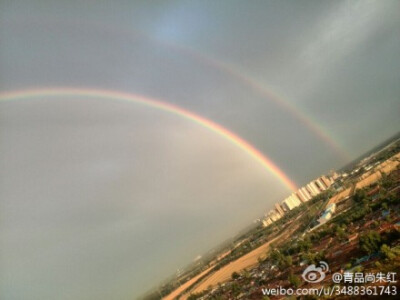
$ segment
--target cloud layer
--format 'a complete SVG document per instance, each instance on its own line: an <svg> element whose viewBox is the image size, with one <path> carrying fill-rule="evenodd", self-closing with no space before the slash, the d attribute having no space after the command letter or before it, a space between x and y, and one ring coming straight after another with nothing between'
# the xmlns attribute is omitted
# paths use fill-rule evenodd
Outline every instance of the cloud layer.
<svg viewBox="0 0 400 300"><path fill-rule="evenodd" d="M47 87L89 87L129 92L161 99L213 120L244 138L269 157L299 185L329 170L341 167L346 161L327 143L308 128L296 115L301 114L319 126L352 159L394 134L399 129L400 61L400 9L398 1L266 1L136 2L128 1L85 3L70 1L2 1L0 7L0 91ZM276 179L247 155L210 131L172 115L137 105L96 99L47 97L33 100L0 103L0 297L6 299L131 299L252 221L288 193ZM295 108L295 114L282 105L282 101ZM260 88L267 89L270 94L260 93Z"/></svg>

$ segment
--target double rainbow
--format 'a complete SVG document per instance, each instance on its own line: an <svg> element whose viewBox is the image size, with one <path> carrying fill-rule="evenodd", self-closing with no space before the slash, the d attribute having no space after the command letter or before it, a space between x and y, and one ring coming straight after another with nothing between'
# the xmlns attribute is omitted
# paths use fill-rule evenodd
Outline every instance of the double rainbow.
<svg viewBox="0 0 400 300"><path fill-rule="evenodd" d="M250 76L242 72L235 66L231 64L213 57L191 47L176 43L168 40L156 38L144 32L135 30L131 28L120 27L93 21L81 20L87 26L103 31L108 31L113 35L119 34L125 38L131 37L142 38L173 50L179 53L187 56L222 73L231 78L241 83L241 84L265 99L273 102L283 109L299 122L332 150L344 162L350 161L350 155L345 150L343 146L339 144L337 140L332 137L332 134L317 121L313 119L311 115L303 111L277 92L259 82ZM76 22L72 22L68 19L33 19L33 22L48 22L52 25L55 23L66 26L76 26ZM25 23L31 19L24 19L20 21Z"/></svg>
<svg viewBox="0 0 400 300"><path fill-rule="evenodd" d="M0 93L0 102L5 101L28 99L42 97L60 97L64 96L83 97L87 97L101 99L125 101L132 102L167 112L181 117L197 124L211 131L225 139L244 151L254 159L259 162L262 166L279 179L282 184L293 191L297 190L296 184L270 159L246 141L234 133L214 122L187 110L172 104L143 96L114 91L95 89L69 88L46 88L44 89L35 89L23 90Z"/></svg>

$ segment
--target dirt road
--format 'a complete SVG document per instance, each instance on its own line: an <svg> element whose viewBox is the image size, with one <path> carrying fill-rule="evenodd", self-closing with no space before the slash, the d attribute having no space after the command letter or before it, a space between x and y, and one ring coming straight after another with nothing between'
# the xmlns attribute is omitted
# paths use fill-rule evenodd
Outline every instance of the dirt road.
<svg viewBox="0 0 400 300"><path fill-rule="evenodd" d="M212 268L212 267L207 269L198 275L194 277L190 280L186 282L167 296L162 299L164 300L172 300L187 288L191 285L202 276L208 273Z"/></svg>
<svg viewBox="0 0 400 300"><path fill-rule="evenodd" d="M298 228L298 224L292 224L282 233L273 239L264 244L245 255L225 266L220 269L201 282L193 289L189 293L185 294L180 298L184 300L187 299L190 293L197 293L207 289L210 285L213 286L221 282L226 281L231 278L231 274L234 272L238 272L246 268L248 268L258 264L258 258L268 252L270 244L274 242L279 239L283 239L287 238Z"/></svg>

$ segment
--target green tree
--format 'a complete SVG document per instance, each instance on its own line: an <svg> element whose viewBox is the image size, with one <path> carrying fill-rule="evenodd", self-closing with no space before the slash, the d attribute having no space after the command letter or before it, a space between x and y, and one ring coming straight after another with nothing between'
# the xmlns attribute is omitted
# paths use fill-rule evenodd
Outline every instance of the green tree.
<svg viewBox="0 0 400 300"><path fill-rule="evenodd" d="M393 185L393 181L391 177L384 173L382 175L381 183L383 188L387 189L389 188Z"/></svg>
<svg viewBox="0 0 400 300"><path fill-rule="evenodd" d="M298 242L299 249L301 252L305 252L309 250L311 248L312 244L309 237L308 237L303 240Z"/></svg>
<svg viewBox="0 0 400 300"><path fill-rule="evenodd" d="M241 290L239 285L235 282L231 285L230 289L234 296L235 296L239 295L240 291Z"/></svg>
<svg viewBox="0 0 400 300"><path fill-rule="evenodd" d="M251 278L250 272L246 269L245 270L244 268L243 273L244 278L248 279Z"/></svg>
<svg viewBox="0 0 400 300"><path fill-rule="evenodd" d="M192 293L194 294L190 294L190 296L186 299L191 300L195 300L201 297L203 295L200 293Z"/></svg>
<svg viewBox="0 0 400 300"><path fill-rule="evenodd" d="M300 286L301 282L300 278L292 273L290 273L288 279L288 280L290 283L291 284L296 288Z"/></svg>
<svg viewBox="0 0 400 300"><path fill-rule="evenodd" d="M347 270L351 268L352 266L352 264L350 263L346 263L348 264L345 264L344 268Z"/></svg>
<svg viewBox="0 0 400 300"><path fill-rule="evenodd" d="M359 202L359 203L366 198L366 193L364 189L360 189L356 190L356 191L353 197L353 198L355 202Z"/></svg>
<svg viewBox="0 0 400 300"><path fill-rule="evenodd" d="M346 240L347 238L347 234L343 228L338 226L336 229L336 230L335 234L338 239L342 241Z"/></svg>
<svg viewBox="0 0 400 300"><path fill-rule="evenodd" d="M231 275L231 278L234 280L238 279L240 276L237 272L233 272Z"/></svg>
<svg viewBox="0 0 400 300"><path fill-rule="evenodd" d="M292 262L292 258L290 255L286 255L282 254L279 250L273 250L270 256L270 257L278 266L280 270L283 270L287 268L292 266L293 260Z"/></svg>
<svg viewBox="0 0 400 300"><path fill-rule="evenodd" d="M284 256L283 263L283 267L291 267L293 263L292 257L290 256Z"/></svg>
<svg viewBox="0 0 400 300"><path fill-rule="evenodd" d="M366 234L362 235L359 240L359 245L361 250L367 254L371 254L375 252L380 248L381 242L381 237L379 233L375 231L371 230Z"/></svg>
<svg viewBox="0 0 400 300"><path fill-rule="evenodd" d="M389 260L389 261L394 260L399 257L400 257L400 249L392 248L385 244L383 244L380 249L381 253L383 254L385 258Z"/></svg>

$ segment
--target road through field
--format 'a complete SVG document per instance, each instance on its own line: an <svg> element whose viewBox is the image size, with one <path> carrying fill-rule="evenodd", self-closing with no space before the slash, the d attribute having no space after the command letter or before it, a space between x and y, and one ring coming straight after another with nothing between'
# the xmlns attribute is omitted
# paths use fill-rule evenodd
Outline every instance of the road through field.
<svg viewBox="0 0 400 300"><path fill-rule="evenodd" d="M275 241L278 237L266 243L254 250L234 261L217 271L198 285L192 292L196 293L202 291L206 289L211 285L215 285L220 282L223 282L231 278L231 274L234 272L238 272L246 268L251 267L257 264L260 256L265 254L268 250L271 243ZM182 297L182 299L186 299L186 297Z"/></svg>
<svg viewBox="0 0 400 300"><path fill-rule="evenodd" d="M284 239L288 237L299 227L298 220L301 216L301 215L292 221L290 225L279 235L238 259L223 267L219 270L205 278L205 279L187 293L183 294L180 299L184 300L189 297L190 293L199 292L209 287L228 280L233 272L237 272L249 267L256 265L258 262L258 258L266 253L269 249L270 244L279 239ZM171 293L163 298L162 300L173 300L191 285L197 281L201 277L205 275L214 268L212 266L182 285Z"/></svg>
<svg viewBox="0 0 400 300"><path fill-rule="evenodd" d="M162 299L165 300L172 300L181 293L187 288L191 285L202 276L209 272L213 267L210 267L198 275L194 277L188 281L183 284L178 288Z"/></svg>
<svg viewBox="0 0 400 300"><path fill-rule="evenodd" d="M270 244L279 239L284 239L290 236L291 233L298 228L298 224L292 225L290 229L288 228L282 233L273 239L264 244L245 255L225 266L211 275L200 283L193 289L188 293L185 294L180 298L184 300L192 293L197 293L207 289L210 285L213 286L221 282L226 281L231 278L231 274L234 272L238 272L246 268L248 268L258 264L258 258L268 252Z"/></svg>

